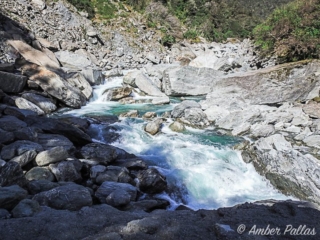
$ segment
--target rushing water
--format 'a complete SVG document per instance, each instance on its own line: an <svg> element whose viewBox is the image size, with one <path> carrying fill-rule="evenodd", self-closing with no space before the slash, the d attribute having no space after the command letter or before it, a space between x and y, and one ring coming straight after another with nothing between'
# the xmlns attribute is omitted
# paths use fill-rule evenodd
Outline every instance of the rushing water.
<svg viewBox="0 0 320 240"><path fill-rule="evenodd" d="M154 166L167 177L169 188L168 192L157 196L169 200L173 210L178 204L183 204L193 209L203 208L208 209L230 206L241 203L267 199L275 199L279 200L288 198L272 187L270 183L257 173L252 165L244 163L239 152L231 149L234 144L238 143L240 139L228 136L221 136L212 129L201 130L189 128L183 133L177 133L170 130L168 126L170 121L164 124L160 134L152 136L143 131L145 121L141 119L126 118L112 126L121 134L120 140L111 144L145 159L149 164ZM141 115L146 112L153 111L159 114L172 110L177 103L178 99L172 99L173 103L169 105L157 106L150 104L132 104L122 105L116 102L108 102L104 101L103 93L106 89L121 86L122 78L115 78L95 88L92 100L81 109L68 112L70 114L81 116L87 114L108 115L113 114L118 115L129 110L137 109ZM103 137L97 133L96 141L104 141ZM100 125L93 125L92 127L99 130ZM135 93L134 98L148 98L146 97L138 97Z"/></svg>

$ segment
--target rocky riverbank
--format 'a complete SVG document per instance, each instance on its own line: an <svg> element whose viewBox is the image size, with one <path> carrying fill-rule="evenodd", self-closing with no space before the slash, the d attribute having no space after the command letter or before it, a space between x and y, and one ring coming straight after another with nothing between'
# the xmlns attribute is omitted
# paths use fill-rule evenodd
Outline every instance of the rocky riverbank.
<svg viewBox="0 0 320 240"><path fill-rule="evenodd" d="M191 96L206 95L206 100L199 102L185 101L157 120L155 113L147 113L142 117L153 120L144 127L151 135L161 132L162 119L171 118L176 121L169 127L177 131L184 131L184 125L201 128L213 125L226 134L249 137L251 141L239 145L244 161L253 163L259 173L265 176L276 187L284 193L319 204L319 105L319 61L308 61L276 66L273 60L260 60L251 42L232 39L223 44L216 43L191 45L185 42L173 45L171 49L160 48L158 44L141 24L142 34L148 35L139 45L145 45L142 49L132 47L120 32L113 32L111 38L106 38L98 27L84 17L69 4L62 1L46 3L39 0L1 1L0 30L0 145L0 234L3 239L103 239L153 239L174 238L251 239L248 232L255 224L263 228L270 224L281 229L283 235L287 225L320 229L318 207L309 203L292 201L253 203L215 210L192 211L182 206L175 211L166 211L169 202L155 196L168 188L166 178L156 169L148 166L145 161L123 150L107 144L117 139L117 135L109 125L118 121L117 117L88 116L84 118L71 117L49 118L48 115L63 107L80 108L92 97L92 87L102 82L104 78L122 75L122 69L137 68L124 77L124 86L105 93L106 99L128 104L136 102L131 93L151 96L151 104L168 104L172 96ZM106 143L93 142L94 134L91 127L95 124L103 125ZM248 227L244 235L239 235L236 230L241 223ZM123 117L139 116L136 110Z"/></svg>

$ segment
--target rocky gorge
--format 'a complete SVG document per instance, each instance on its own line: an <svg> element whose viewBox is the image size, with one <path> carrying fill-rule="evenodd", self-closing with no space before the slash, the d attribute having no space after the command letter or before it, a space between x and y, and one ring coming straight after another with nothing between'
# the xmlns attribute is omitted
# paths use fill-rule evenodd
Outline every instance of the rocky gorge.
<svg viewBox="0 0 320 240"><path fill-rule="evenodd" d="M105 38L94 25L69 4L63 1L47 3L38 0L20 1L1 1L0 100L0 133L1 137L0 170L0 236L4 239L192 239L277 239L268 233L264 236L250 234L249 230L256 226L263 228L269 226L281 229L281 235L294 239L316 238L319 230L320 177L319 172L319 99L320 83L319 60L312 60L276 65L274 59L260 60L251 41L231 39L224 43L175 44L169 49L154 51L159 45L151 39L143 50L130 47L120 32L114 32L110 39ZM143 130L152 136L165 135L166 125L174 132L184 132L186 128L205 129L212 127L220 134L241 137L241 142L232 145L241 155L244 162L250 164L277 189L287 196L295 196L295 200L266 200L211 210L192 210L183 204L176 207L176 211L167 211L171 201L158 196L169 189L170 182L162 172L143 158L111 144L122 137L113 124L127 118L144 119ZM106 89L102 94L105 102L110 101L134 108L118 116L90 114L79 117L60 113L85 106L93 98L94 90L100 84L123 75L121 86ZM151 104L155 106L165 106L179 97L172 110L160 115L150 110L142 115L135 108L136 104ZM289 224L296 229L305 225L304 231L286 232ZM102 129L103 141L98 141L95 125ZM247 226L243 232L238 232L241 224ZM201 96L200 101L187 98Z"/></svg>

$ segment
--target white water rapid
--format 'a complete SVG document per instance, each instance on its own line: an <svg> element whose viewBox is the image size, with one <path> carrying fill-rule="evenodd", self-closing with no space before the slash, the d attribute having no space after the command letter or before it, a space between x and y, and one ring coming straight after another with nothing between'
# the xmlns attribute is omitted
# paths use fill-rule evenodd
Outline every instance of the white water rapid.
<svg viewBox="0 0 320 240"><path fill-rule="evenodd" d="M155 165L167 178L169 185L169 191L157 196L169 200L173 209L178 205L183 204L193 209L213 209L230 206L241 203L269 199L283 200L288 198L280 193L265 179L257 173L252 165L244 163L239 152L232 150L231 146L240 141L236 138L218 135L213 129L200 130L189 128L183 133L172 132L168 127L169 123L165 123L159 135L152 136L143 131L145 121L141 119L127 119L121 119L121 122L113 124L120 134L120 140L111 144L145 159L151 165ZM154 111L160 114L173 108L175 104L156 106L149 104L138 104L122 105L116 102L107 102L103 100L103 92L107 89L121 86L123 78L115 78L94 89L94 97L87 105L78 110L73 110L67 113L79 116L87 114L108 115L121 113L136 108L140 114L149 111ZM97 135L96 141L104 141L101 137Z"/></svg>

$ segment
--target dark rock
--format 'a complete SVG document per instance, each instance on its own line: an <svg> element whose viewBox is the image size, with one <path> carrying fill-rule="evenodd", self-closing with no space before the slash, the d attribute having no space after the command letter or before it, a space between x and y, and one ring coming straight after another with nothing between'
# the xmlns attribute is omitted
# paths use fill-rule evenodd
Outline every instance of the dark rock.
<svg viewBox="0 0 320 240"><path fill-rule="evenodd" d="M20 109L16 107L9 106L4 110L4 114L13 116L21 120L23 120L28 116L37 116L37 113L33 111L25 109Z"/></svg>
<svg viewBox="0 0 320 240"><path fill-rule="evenodd" d="M38 140L38 134L35 128L26 127L18 130L14 132L15 139L20 140L25 140L37 142Z"/></svg>
<svg viewBox="0 0 320 240"><path fill-rule="evenodd" d="M55 164L50 164L49 167L51 171L55 176L58 182L63 181L67 182L69 181L73 182L77 182L82 180L81 174L80 172L82 167L82 163L78 160L74 160L70 161L66 161Z"/></svg>
<svg viewBox="0 0 320 240"><path fill-rule="evenodd" d="M27 127L27 124L24 122L13 116L4 116L0 118L0 128L6 131L12 132L17 130L21 128Z"/></svg>
<svg viewBox="0 0 320 240"><path fill-rule="evenodd" d="M0 144L8 144L13 142L15 138L15 135L11 132L4 131L0 129Z"/></svg>
<svg viewBox="0 0 320 240"><path fill-rule="evenodd" d="M144 160L143 160L139 158L133 158L131 159L120 159L116 161L115 165L117 166L124 167L130 170L144 170L148 168L148 167Z"/></svg>
<svg viewBox="0 0 320 240"><path fill-rule="evenodd" d="M10 93L18 93L22 92L26 84L27 78L27 77L21 75L11 74L13 73L1 72L0 70L0 88L3 92Z"/></svg>
<svg viewBox="0 0 320 240"><path fill-rule="evenodd" d="M39 152L43 150L42 146L36 143L30 141L24 140L20 140L6 146L2 148L1 154L1 158L5 160L9 160L15 157L16 156L22 155L24 153L28 151L34 151Z"/></svg>
<svg viewBox="0 0 320 240"><path fill-rule="evenodd" d="M0 220L3 219L9 219L11 216L10 212L5 209L2 209L1 207L0 212Z"/></svg>
<svg viewBox="0 0 320 240"><path fill-rule="evenodd" d="M18 205L16 205L12 211L12 214L14 218L30 217L32 216L41 210L41 208L38 202L30 199L25 199L21 201L20 201Z"/></svg>
<svg viewBox="0 0 320 240"><path fill-rule="evenodd" d="M113 162L117 159L129 157L132 155L130 154L129 154L125 151L121 149L117 148L113 146L99 143L90 143L92 144L88 144L81 148L80 155L81 153L82 158L93 160L103 164L107 165Z"/></svg>
<svg viewBox="0 0 320 240"><path fill-rule="evenodd" d="M0 72L7 72L12 73L14 70L14 64L12 63L1 63L0 66Z"/></svg>
<svg viewBox="0 0 320 240"><path fill-rule="evenodd" d="M63 147L68 151L69 151L75 148L72 142L67 138L61 135L55 134L38 134L38 141L37 141L45 150L49 150L50 149L58 146Z"/></svg>
<svg viewBox="0 0 320 240"><path fill-rule="evenodd" d="M126 183L121 183L113 182L105 181L107 182L103 182L102 184L97 190L95 194L95 195L99 200L102 203L106 203L106 199L110 194L116 190L121 190L128 193L130 195L130 199L131 201L135 201L137 196L137 191L136 187Z"/></svg>
<svg viewBox="0 0 320 240"><path fill-rule="evenodd" d="M97 184L101 184L106 181L112 181L117 182L128 183L133 184L134 183L132 178L130 177L129 172L126 168L124 168L113 166L109 166L102 172L97 174L95 181Z"/></svg>
<svg viewBox="0 0 320 240"><path fill-rule="evenodd" d="M35 160L38 166L41 166L48 165L51 163L53 163L65 160L68 156L68 151L63 147L61 146L57 146L59 147L54 147L48 150L40 152L37 156Z"/></svg>
<svg viewBox="0 0 320 240"><path fill-rule="evenodd" d="M16 206L21 200L27 197L28 193L28 192L17 185L12 185L14 186L4 187L0 188L0 208L4 208L5 209L10 210Z"/></svg>
<svg viewBox="0 0 320 240"><path fill-rule="evenodd" d="M26 179L30 181L35 180L44 180L51 181L49 182L55 181L55 177L51 171L46 167L34 167L28 171L25 175Z"/></svg>
<svg viewBox="0 0 320 240"><path fill-rule="evenodd" d="M148 199L144 200L141 200L136 202L132 202L129 204L125 210L130 211L134 211L141 210L146 212L150 212L157 209L166 209L170 204L167 200L159 199Z"/></svg>
<svg viewBox="0 0 320 240"><path fill-rule="evenodd" d="M31 150L31 151L24 152L24 153L18 156L11 159L10 161L15 162L16 162L22 167L23 167L33 160L34 160L37 155L37 152L35 150Z"/></svg>
<svg viewBox="0 0 320 240"><path fill-rule="evenodd" d="M56 110L57 108L56 106L51 99L47 98L37 94L31 93L24 93L21 97L31 102L36 105L46 113L50 113Z"/></svg>
<svg viewBox="0 0 320 240"><path fill-rule="evenodd" d="M92 206L92 199L90 193L88 189L82 186L75 184L71 183L66 185L54 188L48 191L37 194L32 199L40 203L38 204L51 207L57 209L65 209L73 211L78 210L85 206Z"/></svg>
<svg viewBox="0 0 320 240"><path fill-rule="evenodd" d="M19 164L15 162L7 162L4 166L0 167L0 186L2 187L14 185L18 185L22 187L26 186L27 185L27 181L21 168Z"/></svg>
<svg viewBox="0 0 320 240"><path fill-rule="evenodd" d="M141 171L138 175L139 183L139 189L144 192L152 194L159 193L166 190L167 186L167 182L165 177L161 174L160 174L158 170L154 168L152 168L145 170Z"/></svg>
<svg viewBox="0 0 320 240"><path fill-rule="evenodd" d="M28 189L30 193L34 195L39 193L41 192L45 192L57 187L59 187L59 184L55 182L53 182L46 180L42 179L44 180L34 180L29 182Z"/></svg>
<svg viewBox="0 0 320 240"><path fill-rule="evenodd" d="M130 201L131 197L129 193L126 191L122 189L118 189L116 190L115 190L107 196L106 201L106 203L114 207L121 207L127 205Z"/></svg>
<svg viewBox="0 0 320 240"><path fill-rule="evenodd" d="M96 115L89 114L85 115L85 116L95 120L99 122L99 123L108 124L108 125L111 124L115 123L119 121L118 117L113 115Z"/></svg>
<svg viewBox="0 0 320 240"><path fill-rule="evenodd" d="M63 135L66 137L75 144L83 145L92 142L91 138L85 133L76 127L70 124L65 123L56 119L37 117L28 117L26 120L29 126L33 127L38 128L48 133L59 134ZM0 129L1 127L1 121L0 123Z"/></svg>
<svg viewBox="0 0 320 240"><path fill-rule="evenodd" d="M62 116L64 117L60 117L59 120L64 122L68 124L70 124L82 130L83 131L87 130L90 125L90 123L87 119L78 117L70 116L66 117Z"/></svg>
<svg viewBox="0 0 320 240"><path fill-rule="evenodd" d="M90 178L95 179L98 175L100 173L104 172L107 168L106 166L100 165L94 165L96 166L92 166L90 169Z"/></svg>

